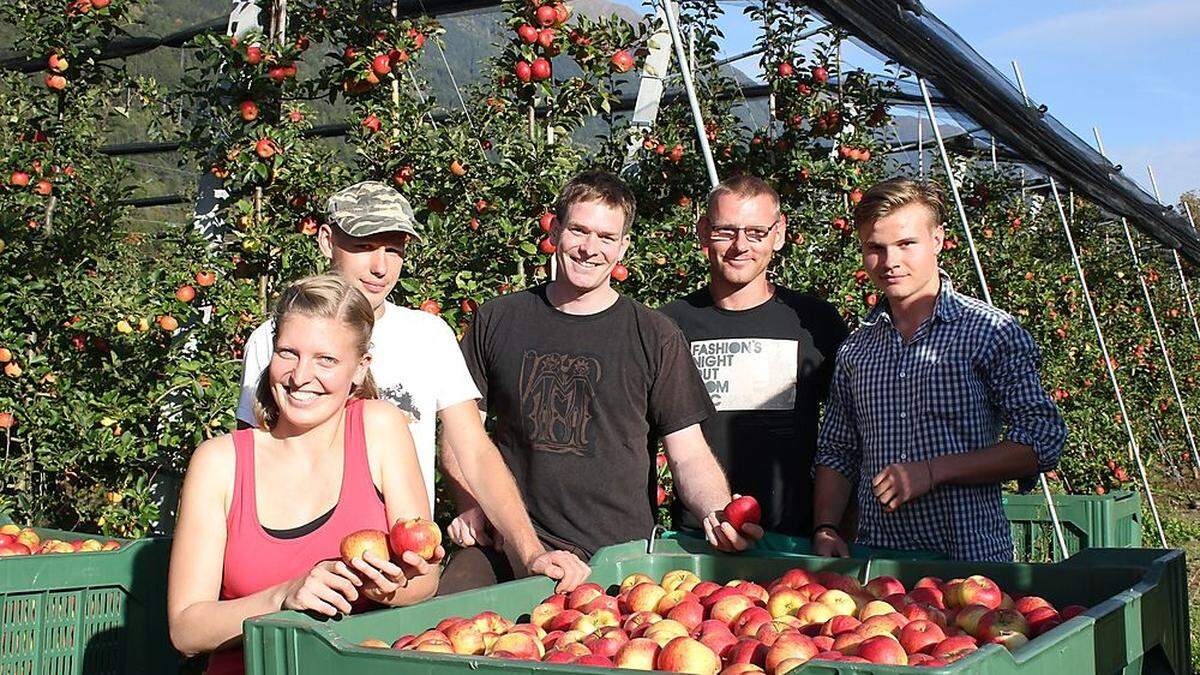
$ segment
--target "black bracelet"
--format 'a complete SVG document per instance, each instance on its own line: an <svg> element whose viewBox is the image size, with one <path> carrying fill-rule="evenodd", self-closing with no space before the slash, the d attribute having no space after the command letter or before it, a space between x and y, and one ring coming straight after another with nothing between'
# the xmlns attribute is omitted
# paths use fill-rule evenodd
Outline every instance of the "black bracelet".
<svg viewBox="0 0 1200 675"><path fill-rule="evenodd" d="M827 529L832 530L835 535L838 534L836 525L828 523L824 523L816 526L812 531L812 535L815 537L821 530Z"/></svg>

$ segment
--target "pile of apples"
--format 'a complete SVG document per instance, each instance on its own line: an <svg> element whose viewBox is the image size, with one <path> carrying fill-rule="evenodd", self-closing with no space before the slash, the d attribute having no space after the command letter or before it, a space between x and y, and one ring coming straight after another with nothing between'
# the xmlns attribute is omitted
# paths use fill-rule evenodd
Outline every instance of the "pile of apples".
<svg viewBox="0 0 1200 675"><path fill-rule="evenodd" d="M119 542L111 540L102 542L93 538L66 541L55 539L42 539L35 530L29 527L21 527L11 523L0 526L0 557L21 556L40 554L109 551L120 548Z"/></svg>
<svg viewBox="0 0 1200 675"><path fill-rule="evenodd" d="M946 581L932 577L921 578L908 590L896 577L878 576L864 586L852 577L829 571L814 572L796 568L764 586L742 578L721 585L686 570L670 570L659 582L641 573L630 574L609 595L596 583L587 583L568 594L550 595L517 624L489 610L471 618L449 617L419 635L404 635L390 644L376 638L359 644L370 647L645 670L728 675L784 673L810 660L942 667L991 642L1012 650L1086 609L1076 604L1059 611L1041 597L1009 595L984 575Z"/></svg>

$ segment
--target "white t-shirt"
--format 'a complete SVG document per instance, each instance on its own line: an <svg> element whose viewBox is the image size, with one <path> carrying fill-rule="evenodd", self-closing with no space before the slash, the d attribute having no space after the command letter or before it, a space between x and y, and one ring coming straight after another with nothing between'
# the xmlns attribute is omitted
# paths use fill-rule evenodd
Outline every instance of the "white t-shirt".
<svg viewBox="0 0 1200 675"><path fill-rule="evenodd" d="M407 414L432 511L434 495L435 437L437 411L481 396L467 369L456 339L450 327L441 318L426 312L385 303L384 313L375 323L370 352L372 356L371 370L382 398L393 403ZM268 320L252 333L245 346L241 393L237 415L238 419L253 426L257 424L253 408L253 400L260 376L269 363L273 353L273 320Z"/></svg>

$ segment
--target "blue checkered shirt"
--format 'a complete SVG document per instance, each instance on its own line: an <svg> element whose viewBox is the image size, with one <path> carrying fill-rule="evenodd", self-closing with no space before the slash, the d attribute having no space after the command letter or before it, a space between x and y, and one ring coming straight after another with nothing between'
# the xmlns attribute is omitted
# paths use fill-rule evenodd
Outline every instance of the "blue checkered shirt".
<svg viewBox="0 0 1200 675"><path fill-rule="evenodd" d="M943 485L887 514L872 492L871 480L890 463L923 461L937 456L983 449L1004 439L1033 447L1040 472L1056 467L1068 432L1058 409L1041 386L1038 369L1041 354L1030 335L1008 314L981 301L956 293L944 271L934 312L905 344L884 303L874 309L839 349L814 464L830 467L857 485L859 513L858 541L867 545L943 551L953 559L1011 561L1014 555L1010 529L1003 510L1000 485Z"/></svg>

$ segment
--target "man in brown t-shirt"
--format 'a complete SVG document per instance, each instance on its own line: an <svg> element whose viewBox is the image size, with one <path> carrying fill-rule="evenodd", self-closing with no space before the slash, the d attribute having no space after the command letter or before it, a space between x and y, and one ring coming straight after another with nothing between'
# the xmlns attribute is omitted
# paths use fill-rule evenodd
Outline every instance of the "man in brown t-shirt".
<svg viewBox="0 0 1200 675"><path fill-rule="evenodd" d="M594 171L577 176L565 186L556 208L557 221L549 237L556 247L557 278L550 283L496 299L482 305L461 344L467 365L483 396L479 406L496 419L494 437L520 488L535 528L542 540L587 558L602 546L648 537L654 527L654 439L661 437L681 501L704 526L709 543L723 551L745 550L763 531L749 524L740 533L720 518L731 497L725 475L705 440L699 424L715 411L681 332L670 320L613 290L609 276L629 246L636 202L626 186L614 175ZM460 551L443 576L442 589L461 590L506 578L501 568L493 579L463 572L480 569L481 550ZM478 513L463 513L477 533L485 528Z"/></svg>

